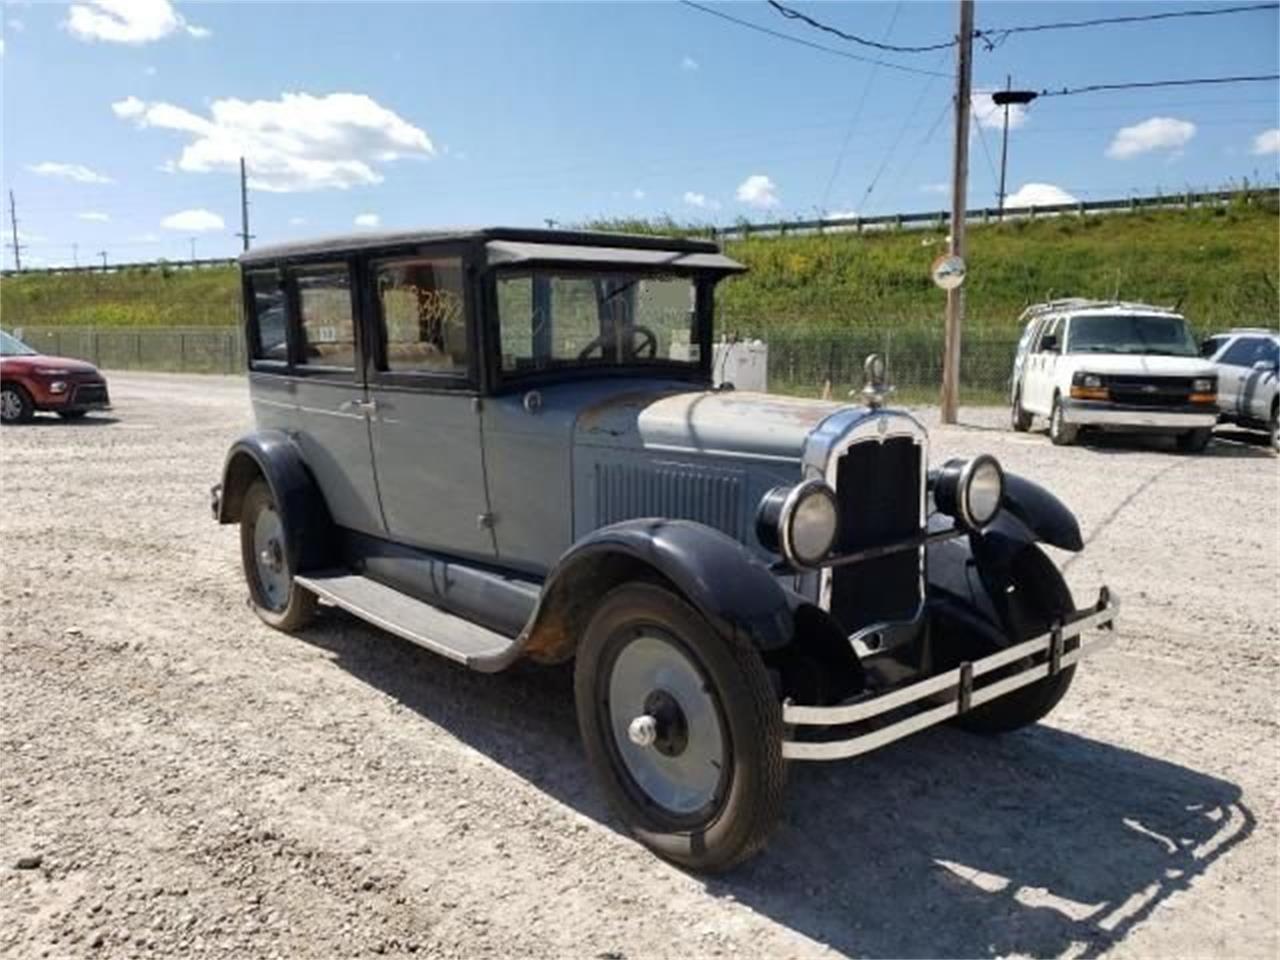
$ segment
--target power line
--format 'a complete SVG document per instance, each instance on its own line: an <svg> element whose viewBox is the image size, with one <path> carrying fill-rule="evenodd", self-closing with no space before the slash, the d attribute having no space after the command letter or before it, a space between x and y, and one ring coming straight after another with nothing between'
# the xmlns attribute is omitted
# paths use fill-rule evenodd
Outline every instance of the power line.
<svg viewBox="0 0 1280 960"><path fill-rule="evenodd" d="M911 53L921 53L952 48L958 41L954 39L934 44L914 46L889 44L872 40L845 32L785 6L777 0L767 0L770 6L785 18L800 21L818 30L832 34L842 39L868 47L888 52Z"/></svg>
<svg viewBox="0 0 1280 960"><path fill-rule="evenodd" d="M1280 80L1280 74L1189 79L1104 84L1094 84L1076 88L1063 88L1059 90L1043 90L1037 95L1041 97L1075 95L1096 92L1105 92L1130 89L1139 89L1199 85L1214 85L1238 83L1275 81Z"/></svg>
<svg viewBox="0 0 1280 960"><path fill-rule="evenodd" d="M1270 2L1226 7L1200 8L1151 14L1099 18L1077 21L1064 21L975 31L975 36L991 43L993 37L999 37L994 43L999 43L1011 35L1052 30L1085 28L1098 26L1156 21L1183 18L1191 18L1280 9L1280 3Z"/></svg>
<svg viewBox="0 0 1280 960"><path fill-rule="evenodd" d="M949 75L856 55L849 52L829 47L771 29L755 23L741 19L691 0L679 0L683 5L754 31L836 56L863 63L879 65L889 69L920 75L949 77Z"/></svg>

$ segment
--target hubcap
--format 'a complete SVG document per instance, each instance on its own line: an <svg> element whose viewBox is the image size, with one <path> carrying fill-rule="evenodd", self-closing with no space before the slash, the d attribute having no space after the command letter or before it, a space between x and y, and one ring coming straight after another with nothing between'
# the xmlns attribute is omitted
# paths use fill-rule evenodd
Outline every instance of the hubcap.
<svg viewBox="0 0 1280 960"><path fill-rule="evenodd" d="M257 577L266 606L273 610L283 609L288 603L290 580L284 557L283 542L283 528L278 514L273 507L266 507L258 515L254 529L254 549Z"/></svg>
<svg viewBox="0 0 1280 960"><path fill-rule="evenodd" d="M655 804L676 815L690 815L714 803L726 764L726 740L718 707L700 670L680 648L655 630L646 628L625 646L614 661L608 685L609 718L617 748L627 772L644 795Z"/></svg>
<svg viewBox="0 0 1280 960"><path fill-rule="evenodd" d="M15 420L20 416L22 408L22 404L20 399L15 391L6 389L0 392L0 416L5 420Z"/></svg>

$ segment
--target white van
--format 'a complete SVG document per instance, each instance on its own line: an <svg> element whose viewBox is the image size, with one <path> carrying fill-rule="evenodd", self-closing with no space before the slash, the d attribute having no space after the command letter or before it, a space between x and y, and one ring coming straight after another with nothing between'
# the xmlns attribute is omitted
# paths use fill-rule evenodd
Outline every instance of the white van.
<svg viewBox="0 0 1280 960"><path fill-rule="evenodd" d="M1036 414L1048 418L1050 439L1057 445L1072 444L1083 430L1174 434L1179 450L1198 453L1208 445L1217 416L1217 370L1199 355L1199 347L1185 318L1172 309L1144 304L1074 298L1035 305L1022 314L1025 327L1015 356L1010 397L1013 430L1028 431Z"/></svg>

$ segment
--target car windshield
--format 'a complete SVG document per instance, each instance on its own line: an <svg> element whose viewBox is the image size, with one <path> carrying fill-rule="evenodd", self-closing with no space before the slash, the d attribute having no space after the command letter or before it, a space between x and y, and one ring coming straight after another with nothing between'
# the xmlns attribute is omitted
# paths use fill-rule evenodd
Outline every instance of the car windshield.
<svg viewBox="0 0 1280 960"><path fill-rule="evenodd" d="M6 332L0 330L0 356L25 356L38 355L38 352Z"/></svg>
<svg viewBox="0 0 1280 960"><path fill-rule="evenodd" d="M1169 315L1119 314L1079 315L1071 317L1066 347L1068 353L1085 353L1089 352L1181 356L1194 357L1199 355L1199 351L1185 318Z"/></svg>
<svg viewBox="0 0 1280 960"><path fill-rule="evenodd" d="M500 274L497 280L497 301L501 338L501 371L508 376L554 370L656 366L698 369L700 358L695 282L688 276L611 273L582 273L536 270Z"/></svg>

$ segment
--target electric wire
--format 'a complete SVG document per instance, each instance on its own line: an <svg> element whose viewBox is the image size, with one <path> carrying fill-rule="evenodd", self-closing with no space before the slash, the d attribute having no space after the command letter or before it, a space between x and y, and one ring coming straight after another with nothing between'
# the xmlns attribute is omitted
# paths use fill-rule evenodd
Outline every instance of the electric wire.
<svg viewBox="0 0 1280 960"><path fill-rule="evenodd" d="M1216 85L1238 83L1276 81L1280 80L1280 74L1241 76L1133 82L1103 84L1093 84L1076 88L1064 88L1057 90L1044 89L1037 95L1040 97L1067 96L1098 92L1108 92L1120 90L1201 85Z"/></svg>
<svg viewBox="0 0 1280 960"><path fill-rule="evenodd" d="M800 21L818 30L829 33L847 41L853 42L867 47L888 52L911 53L923 53L943 49L950 49L956 45L956 39L933 44L914 46L889 44L885 42L879 42L845 32L788 7L775 0L767 0L768 4L781 15L787 19Z"/></svg>

